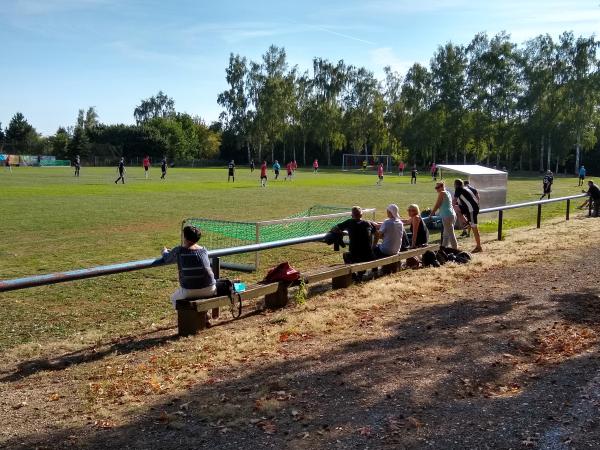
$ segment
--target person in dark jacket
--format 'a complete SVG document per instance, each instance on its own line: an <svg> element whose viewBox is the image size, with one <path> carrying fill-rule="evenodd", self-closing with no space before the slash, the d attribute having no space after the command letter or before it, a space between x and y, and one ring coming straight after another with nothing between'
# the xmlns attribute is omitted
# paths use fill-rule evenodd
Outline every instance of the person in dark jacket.
<svg viewBox="0 0 600 450"><path fill-rule="evenodd" d="M352 218L349 219L333 227L331 233L341 233L346 230L349 235L349 252L343 254L344 263L354 263L370 261L375 259L373 252L373 241L377 230L376 226L373 222L362 219L362 209L356 205L352 209Z"/></svg>
<svg viewBox="0 0 600 450"><path fill-rule="evenodd" d="M599 211L600 207L600 187L591 180L588 183L588 189L587 193L589 196L589 200L592 204L593 212L594 217L600 217Z"/></svg>
<svg viewBox="0 0 600 450"><path fill-rule="evenodd" d="M191 226L184 226L182 236L182 244L170 250L165 247L162 252L162 260L166 263L171 263L176 261L178 266L178 274L180 287L170 296L174 307L177 300L182 300L188 298L193 298L210 297L216 295L216 281L210 263L207 250L197 244L201 236L201 232L197 227Z"/></svg>

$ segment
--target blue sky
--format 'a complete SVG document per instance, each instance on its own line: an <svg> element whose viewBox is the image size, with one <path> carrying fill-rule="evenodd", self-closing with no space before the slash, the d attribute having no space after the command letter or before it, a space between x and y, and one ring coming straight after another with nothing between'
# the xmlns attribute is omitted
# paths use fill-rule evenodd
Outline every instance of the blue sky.
<svg viewBox="0 0 600 450"><path fill-rule="evenodd" d="M566 30L588 36L600 29L600 0L498 0L494 1L454 0L375 0L371 1L345 0L262 1L140 0L0 0L0 44L3 65L0 74L0 121L5 127L15 111L20 111L42 134L53 134L58 126L73 125L79 108L96 107L102 121L108 123L133 123L133 108L141 101L161 90L175 99L177 110L200 116L209 121L216 119L220 111L215 98L226 86L224 75L230 51L257 61L271 43L285 47L291 64L297 64L301 70L310 69L312 57L317 56L367 67L379 76L385 64L403 72L414 62L427 63L439 44L447 42L468 43L476 32L485 31L492 35L504 29L519 43L544 32L555 36Z"/></svg>

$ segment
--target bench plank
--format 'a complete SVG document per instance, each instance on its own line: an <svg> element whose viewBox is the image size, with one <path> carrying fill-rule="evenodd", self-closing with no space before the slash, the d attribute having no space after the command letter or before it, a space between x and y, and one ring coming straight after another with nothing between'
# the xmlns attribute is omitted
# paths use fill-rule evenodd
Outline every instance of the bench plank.
<svg viewBox="0 0 600 450"><path fill-rule="evenodd" d="M337 265L339 266L327 267L302 274L301 278L308 284L330 279L335 278L341 276L350 274L350 268L346 265Z"/></svg>
<svg viewBox="0 0 600 450"><path fill-rule="evenodd" d="M395 255L375 260L366 262L351 264L350 266L352 274L394 263L411 257L420 256L429 250L434 251L439 250L439 245L430 245L430 246L409 250Z"/></svg>

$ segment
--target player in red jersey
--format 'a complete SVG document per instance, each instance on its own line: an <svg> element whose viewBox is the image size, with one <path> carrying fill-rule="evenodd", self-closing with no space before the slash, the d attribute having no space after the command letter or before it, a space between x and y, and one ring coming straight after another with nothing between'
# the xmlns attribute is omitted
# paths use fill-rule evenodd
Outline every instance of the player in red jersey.
<svg viewBox="0 0 600 450"><path fill-rule="evenodd" d="M143 166L146 180L147 179L148 179L149 174L150 160L149 156L147 155L146 155L143 160Z"/></svg>
<svg viewBox="0 0 600 450"><path fill-rule="evenodd" d="M260 170L260 177L261 185L262 187L266 187L267 179L267 164L266 159L264 162L263 160Z"/></svg>

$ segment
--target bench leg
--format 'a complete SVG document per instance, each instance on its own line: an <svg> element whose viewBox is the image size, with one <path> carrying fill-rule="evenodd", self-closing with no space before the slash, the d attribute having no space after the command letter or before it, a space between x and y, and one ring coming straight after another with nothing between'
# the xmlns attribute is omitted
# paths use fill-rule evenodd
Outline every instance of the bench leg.
<svg viewBox="0 0 600 450"><path fill-rule="evenodd" d="M197 334L201 330L206 328L207 320L207 312L200 312L193 310L178 310L178 332L179 336L187 336Z"/></svg>
<svg viewBox="0 0 600 450"><path fill-rule="evenodd" d="M346 274L348 275L344 275L332 278L332 287L333 289L337 289L346 288L352 285L353 281L352 278L352 274Z"/></svg>
<svg viewBox="0 0 600 450"><path fill-rule="evenodd" d="M218 307L212 309L212 313L211 315L213 319L215 319L219 318L220 312L220 308Z"/></svg>
<svg viewBox="0 0 600 450"><path fill-rule="evenodd" d="M276 309L281 308L286 306L288 302L288 290L287 286L280 282L278 289L275 293L265 295L265 304L266 308L271 309Z"/></svg>
<svg viewBox="0 0 600 450"><path fill-rule="evenodd" d="M400 262L396 262L386 265L385 264L382 268L384 274L389 274L398 272L400 266Z"/></svg>

